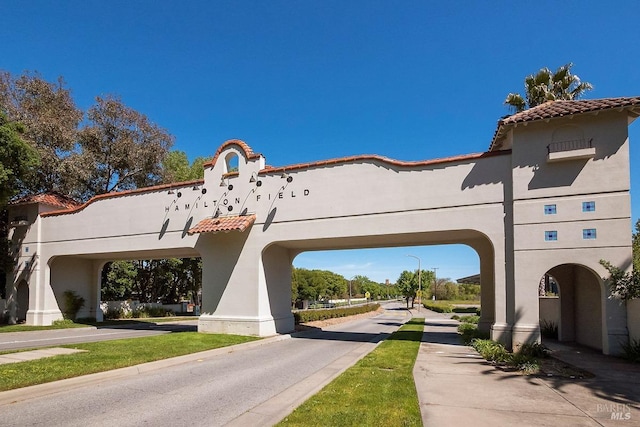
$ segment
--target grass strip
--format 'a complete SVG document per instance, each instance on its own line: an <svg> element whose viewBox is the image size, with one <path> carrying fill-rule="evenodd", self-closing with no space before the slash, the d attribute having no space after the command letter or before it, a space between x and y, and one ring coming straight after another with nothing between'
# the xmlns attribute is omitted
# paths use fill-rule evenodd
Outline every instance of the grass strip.
<svg viewBox="0 0 640 427"><path fill-rule="evenodd" d="M424 318L414 318L394 333L374 350L299 407L277 425L284 426L314 426L321 425L346 426L422 426L420 409L412 372L418 352L424 329Z"/></svg>
<svg viewBox="0 0 640 427"><path fill-rule="evenodd" d="M45 326L38 326L22 324L10 325L0 325L0 333L35 331L76 328L82 328L94 326L123 326L128 324L145 323L164 323L189 320L197 320L197 317L191 316L168 316L170 317L150 318L121 319L113 320L106 320L102 322L88 321L56 321L53 325Z"/></svg>
<svg viewBox="0 0 640 427"><path fill-rule="evenodd" d="M252 341L259 338L246 336L215 334L205 334L194 332L180 332L147 337L58 346L69 348L88 350L87 352L53 357L18 363L0 365L0 391L9 390L93 373L100 372L183 355Z"/></svg>

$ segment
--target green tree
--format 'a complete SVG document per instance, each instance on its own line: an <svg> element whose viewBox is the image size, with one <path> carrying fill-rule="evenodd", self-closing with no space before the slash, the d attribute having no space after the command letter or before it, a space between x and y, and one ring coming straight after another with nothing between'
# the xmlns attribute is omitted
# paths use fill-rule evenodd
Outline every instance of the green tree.
<svg viewBox="0 0 640 427"><path fill-rule="evenodd" d="M396 283L397 287L402 296L406 299L407 307L409 309L409 301L411 301L411 308L415 307L414 306L414 301L417 294L418 288L418 282L417 277L414 273L410 271L404 270L400 275Z"/></svg>
<svg viewBox="0 0 640 427"><path fill-rule="evenodd" d="M35 170L39 163L39 159L36 151L20 137L24 131L24 127L18 123L10 122L4 114L0 112L0 209L4 209L8 201L15 195L25 190L29 177L35 173Z"/></svg>
<svg viewBox="0 0 640 427"><path fill-rule="evenodd" d="M79 134L79 144L82 150L81 161L87 174L82 181L86 183L80 195L84 198L113 191L132 189L157 184L162 180L162 163L173 142L173 137L163 129L153 123L144 115L124 105L120 99L110 96L96 98L96 104L87 111L89 123Z"/></svg>
<svg viewBox="0 0 640 427"><path fill-rule="evenodd" d="M133 261L115 261L106 265L103 270L103 277L101 291L101 299L104 301L115 301L129 299L131 298L133 289L137 274L137 270Z"/></svg>
<svg viewBox="0 0 640 427"><path fill-rule="evenodd" d="M6 273L12 270L15 263L15 251L11 251L8 240L9 226L8 221L7 204L12 197L25 191L27 187L26 183L33 175L39 162L37 152L21 138L24 129L20 124L9 121L4 113L0 112L0 298L6 298L5 284L6 280Z"/></svg>
<svg viewBox="0 0 640 427"><path fill-rule="evenodd" d="M603 279L609 282L610 288L610 297L623 300L627 300L640 298L640 219L635 224L635 232L632 237L632 271L628 272L623 268L616 266L605 260L600 260L600 264L606 268L610 275L609 277Z"/></svg>
<svg viewBox="0 0 640 427"><path fill-rule="evenodd" d="M535 74L530 75L525 78L525 93L524 97L518 93L509 93L504 101L513 111L518 112L531 108L551 100L571 100L580 98L586 92L594 88L589 82L582 82L578 76L571 73L572 62L559 67L554 73L548 68L542 68Z"/></svg>
<svg viewBox="0 0 640 427"><path fill-rule="evenodd" d="M399 293L404 296L407 302L407 307L409 307L409 301L411 301L411 308L413 308L415 299L418 295L418 292L421 287L423 294L427 291L433 282L434 276L433 271L423 270L418 275L418 271L413 272L405 270L401 274L396 283ZM418 280L420 276L421 285L419 287Z"/></svg>
<svg viewBox="0 0 640 427"><path fill-rule="evenodd" d="M206 160L204 157L198 157L190 164L185 152L176 150L172 150L167 154L162 163L163 171L162 175L163 175L162 181L166 183L178 182L182 182L200 179L204 178L204 169L203 165Z"/></svg>
<svg viewBox="0 0 640 427"><path fill-rule="evenodd" d="M7 72L0 72L0 111L4 112L10 121L21 123L24 127L22 138L38 152L40 163L35 173L30 175L27 185L30 193L53 191L70 194L74 183L78 182L79 169L76 148L78 126L84 114L76 106L70 92L61 76L55 83L46 81L36 73L26 73L16 78Z"/></svg>

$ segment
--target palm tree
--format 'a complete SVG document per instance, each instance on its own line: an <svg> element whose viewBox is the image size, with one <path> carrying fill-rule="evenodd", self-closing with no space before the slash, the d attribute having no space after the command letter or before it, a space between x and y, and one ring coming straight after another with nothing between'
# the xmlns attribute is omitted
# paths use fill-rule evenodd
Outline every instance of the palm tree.
<svg viewBox="0 0 640 427"><path fill-rule="evenodd" d="M568 100L579 99L585 92L594 88L589 82L581 82L579 77L571 73L572 62L560 67L553 73L546 67L541 69L534 75L530 75L525 78L525 93L526 99L521 95L517 93L509 93L504 102L507 105L515 112L520 112L527 108L531 108L551 100Z"/></svg>

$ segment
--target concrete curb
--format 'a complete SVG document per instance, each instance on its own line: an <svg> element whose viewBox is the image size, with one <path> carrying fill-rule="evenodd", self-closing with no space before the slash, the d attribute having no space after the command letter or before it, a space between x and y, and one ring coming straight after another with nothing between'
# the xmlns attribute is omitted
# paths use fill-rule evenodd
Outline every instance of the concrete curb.
<svg viewBox="0 0 640 427"><path fill-rule="evenodd" d="M285 390L279 394L244 413L225 425L227 427L264 426L271 426L281 421L303 403L318 392L376 348L383 340L364 343L308 377L304 380Z"/></svg>
<svg viewBox="0 0 640 427"><path fill-rule="evenodd" d="M386 340L393 332L382 334L384 338L374 340L364 343L313 374L297 384L285 390L279 394L249 410L226 424L225 427L243 427L248 425L271 426L281 421L302 404L375 349L378 345ZM403 325L411 319L415 313L408 309L409 316L403 319L400 325ZM393 331L397 331L402 326L398 326Z"/></svg>
<svg viewBox="0 0 640 427"><path fill-rule="evenodd" d="M280 335L246 343L209 350L132 366L57 381L0 392L0 406L58 393L90 384L96 384L107 380L146 373L152 371L195 361L212 358L222 354L254 348L274 342L290 339L291 335Z"/></svg>

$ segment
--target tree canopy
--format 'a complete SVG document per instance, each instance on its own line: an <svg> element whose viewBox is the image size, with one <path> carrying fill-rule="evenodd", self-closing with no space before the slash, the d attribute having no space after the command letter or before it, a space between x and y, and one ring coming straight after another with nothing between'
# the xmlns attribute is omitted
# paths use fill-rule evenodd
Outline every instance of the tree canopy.
<svg viewBox="0 0 640 427"><path fill-rule="evenodd" d="M640 219L635 224L635 232L632 237L632 271L628 272L625 268L616 266L605 260L601 260L600 264L608 270L610 276L604 279L608 281L610 286L609 297L624 300L636 299L640 298Z"/></svg>
<svg viewBox="0 0 640 427"><path fill-rule="evenodd" d="M40 162L38 167L20 191L25 194L55 191L84 201L93 196L117 190L125 190L157 184L164 179L163 162L169 151L174 139L168 132L149 120L145 115L127 106L118 97L110 95L95 97L95 103L85 113L77 107L69 89L61 76L56 82L48 82L36 73L26 73L16 77L7 72L0 72L0 112L6 114L8 120L20 124L23 128L22 139L36 151Z"/></svg>
<svg viewBox="0 0 640 427"><path fill-rule="evenodd" d="M410 301L413 308L415 299L418 295L418 292L421 287L423 294L428 290L435 277L433 271L425 270L421 270L420 275L417 269L416 272L404 270L400 275L396 283L399 291L405 298L408 306ZM419 279L421 283L419 287Z"/></svg>
<svg viewBox="0 0 640 427"><path fill-rule="evenodd" d="M87 111L88 124L79 133L80 158L87 176L83 181L86 183L85 196L106 193L116 190L125 190L153 185L161 181L162 173L162 163L173 143L173 137L142 114L126 106L119 98L108 96L106 97L96 97L96 103Z"/></svg>
<svg viewBox="0 0 640 427"><path fill-rule="evenodd" d="M183 182L204 178L204 169L203 164L207 159L203 157L198 157L190 164L185 152L183 151L174 150L168 153L163 160L163 182L167 183L172 182Z"/></svg>
<svg viewBox="0 0 640 427"><path fill-rule="evenodd" d="M578 76L571 73L572 63L568 63L560 67L554 72L545 67L541 69L535 74L530 75L525 78L525 95L523 96L518 93L509 93L503 103L507 105L515 112L519 112L536 106L551 100L571 100L580 98L586 92L594 88L589 82L582 82Z"/></svg>
<svg viewBox="0 0 640 427"><path fill-rule="evenodd" d="M77 108L69 90L65 84L64 79L60 78L55 82L48 82L37 74L26 73L15 78L9 72L0 72L0 111L4 112L10 121L19 123L25 128L22 137L38 154L40 163L37 169L26 184L28 192L35 193L50 191L56 191L70 195L76 178L74 173L75 159L74 153L77 140L77 130L84 114Z"/></svg>
<svg viewBox="0 0 640 427"><path fill-rule="evenodd" d="M9 122L4 113L0 112L0 207L5 206L8 201L16 194L26 187L26 182L35 172L36 167L39 163L37 152L27 143L21 138L25 128L18 123L13 122Z"/></svg>

